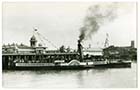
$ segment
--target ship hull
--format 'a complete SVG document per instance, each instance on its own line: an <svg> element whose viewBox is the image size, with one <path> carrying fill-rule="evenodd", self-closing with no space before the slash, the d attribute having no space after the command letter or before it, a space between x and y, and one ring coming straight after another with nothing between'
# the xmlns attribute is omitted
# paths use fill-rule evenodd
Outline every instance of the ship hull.
<svg viewBox="0 0 140 90"><path fill-rule="evenodd" d="M94 65L95 67L93 68L131 68L131 62L126 62L128 63L115 63L103 64Z"/></svg>
<svg viewBox="0 0 140 90"><path fill-rule="evenodd" d="M14 67L10 69L13 70L77 70L90 69L94 67L95 66L38 66L40 67L36 66L33 67L29 66L30 67L24 66L20 66L22 67Z"/></svg>

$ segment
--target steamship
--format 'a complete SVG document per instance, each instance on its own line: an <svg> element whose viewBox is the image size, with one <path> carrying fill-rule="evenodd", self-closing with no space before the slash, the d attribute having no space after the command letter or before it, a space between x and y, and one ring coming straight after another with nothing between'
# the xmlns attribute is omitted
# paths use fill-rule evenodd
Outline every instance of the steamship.
<svg viewBox="0 0 140 90"><path fill-rule="evenodd" d="M74 51L68 50L66 51L62 49L50 50L46 47L39 43L37 47L37 40L34 34L30 39L30 46L29 46L22 44L14 44L3 45L2 48L2 69L5 70L28 70L47 69L55 69L64 70L71 69L75 70L77 69L81 69L100 68L114 68L127 67L131 67L131 61L116 60L114 61L107 60L102 54L102 51L98 50L95 50L99 53L96 55L92 55L88 54L93 52L90 50L83 50L83 47L80 40L78 40L77 49L78 50L72 50ZM38 34L36 35L41 35L41 34L37 32Z"/></svg>

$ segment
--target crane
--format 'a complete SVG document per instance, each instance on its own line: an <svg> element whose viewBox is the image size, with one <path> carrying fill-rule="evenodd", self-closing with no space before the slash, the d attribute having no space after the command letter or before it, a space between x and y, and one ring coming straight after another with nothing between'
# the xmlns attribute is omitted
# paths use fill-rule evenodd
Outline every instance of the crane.
<svg viewBox="0 0 140 90"><path fill-rule="evenodd" d="M109 45L109 41L108 37L109 39L109 35L110 34L106 33L106 37L104 45L104 48L107 48Z"/></svg>

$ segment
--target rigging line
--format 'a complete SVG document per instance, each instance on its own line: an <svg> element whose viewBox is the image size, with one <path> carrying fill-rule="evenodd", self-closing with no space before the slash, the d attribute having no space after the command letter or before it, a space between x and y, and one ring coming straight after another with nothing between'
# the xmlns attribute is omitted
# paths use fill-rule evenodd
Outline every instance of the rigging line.
<svg viewBox="0 0 140 90"><path fill-rule="evenodd" d="M37 34L39 38L43 44L44 45L45 45L44 41L43 41L38 33Z"/></svg>
<svg viewBox="0 0 140 90"><path fill-rule="evenodd" d="M54 47L57 49L58 49L52 42L47 39L42 35L38 32L37 33L41 36L47 41Z"/></svg>

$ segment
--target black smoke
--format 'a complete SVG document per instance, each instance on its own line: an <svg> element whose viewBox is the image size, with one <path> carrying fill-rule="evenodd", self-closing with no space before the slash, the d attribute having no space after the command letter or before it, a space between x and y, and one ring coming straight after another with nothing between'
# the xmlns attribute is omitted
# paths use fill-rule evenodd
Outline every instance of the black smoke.
<svg viewBox="0 0 140 90"><path fill-rule="evenodd" d="M92 6L88 8L87 16L85 17L83 26L80 28L80 31L79 40L82 41L86 40L92 37L92 35L96 33L102 25L105 25L103 24L110 22L108 21L112 21L116 18L117 14L116 15L117 7L117 3L99 3L101 4L97 4Z"/></svg>

